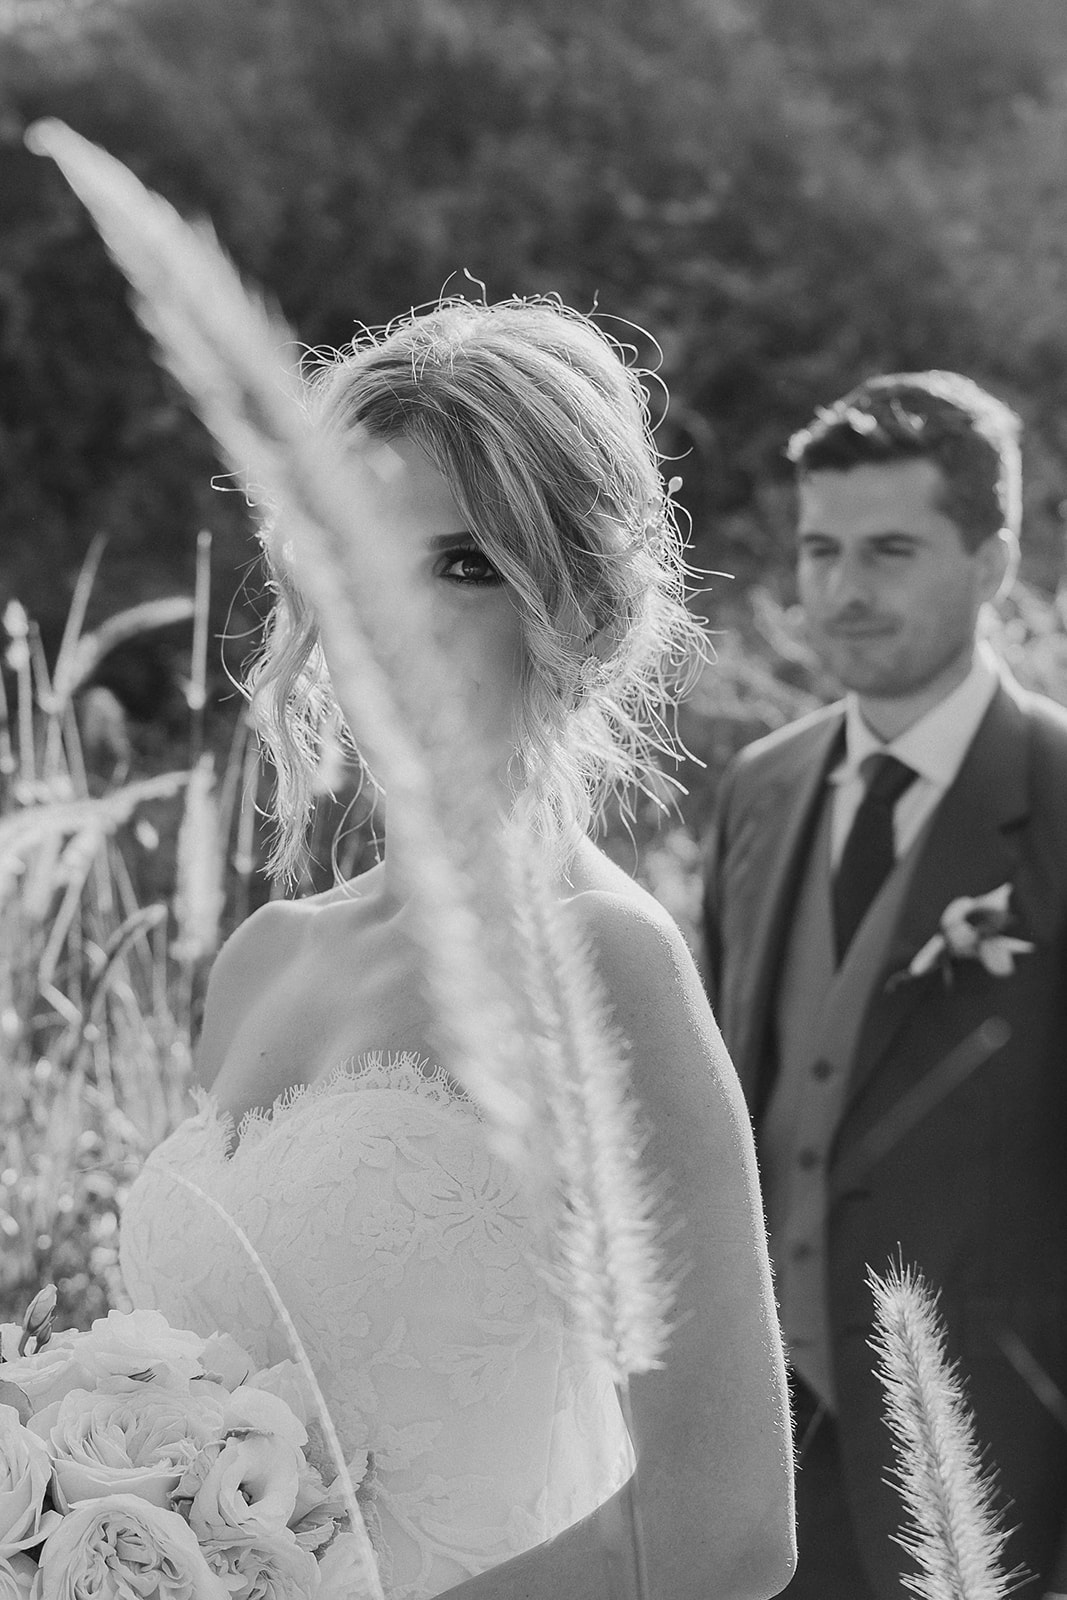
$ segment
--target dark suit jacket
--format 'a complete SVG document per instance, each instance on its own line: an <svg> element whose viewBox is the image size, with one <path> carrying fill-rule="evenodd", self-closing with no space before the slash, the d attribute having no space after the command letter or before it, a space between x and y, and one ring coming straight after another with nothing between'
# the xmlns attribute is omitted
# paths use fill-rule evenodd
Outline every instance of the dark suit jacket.
<svg viewBox="0 0 1067 1600"><path fill-rule="evenodd" d="M830 1156L828 1236L831 1329L841 1444L858 1540L879 1594L901 1597L898 1575L910 1562L890 1539L903 1520L899 1497L882 1482L893 1458L869 1348L873 1305L864 1279L868 1263L883 1274L891 1257L919 1268L940 1294L951 1354L960 1364L981 1443L997 1471L1008 1526L1016 1527L1005 1553L1009 1565L1023 1561L1038 1581L1023 1593L1067 1589L1067 1421L1036 1394L1042 1373L1067 1397L1067 712L1004 681L921 845L922 854L858 1032L845 1107ZM824 777L843 749L843 708L838 704L778 732L744 750L724 778L708 862L706 926L710 994L758 1128L775 1075L774 996L794 897L825 788ZM1012 883L1013 934L1035 942L1010 977L993 977L975 960L957 962L950 986L938 972L886 986L938 928L943 909L958 896L983 894Z"/></svg>

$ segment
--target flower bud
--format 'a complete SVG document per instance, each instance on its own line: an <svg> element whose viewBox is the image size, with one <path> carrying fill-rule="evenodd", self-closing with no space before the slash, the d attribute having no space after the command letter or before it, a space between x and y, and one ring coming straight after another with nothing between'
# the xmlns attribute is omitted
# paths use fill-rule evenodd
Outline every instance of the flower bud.
<svg viewBox="0 0 1067 1600"><path fill-rule="evenodd" d="M32 1299L24 1315L18 1350L20 1356L25 1354L28 1341L32 1337L35 1342L35 1350L41 1350L49 1341L57 1303L57 1291L54 1284L48 1284L41 1288Z"/></svg>

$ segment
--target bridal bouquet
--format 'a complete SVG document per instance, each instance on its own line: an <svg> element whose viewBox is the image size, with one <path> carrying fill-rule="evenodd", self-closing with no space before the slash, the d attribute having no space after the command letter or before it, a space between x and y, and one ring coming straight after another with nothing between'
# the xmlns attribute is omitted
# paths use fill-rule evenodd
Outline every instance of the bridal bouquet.
<svg viewBox="0 0 1067 1600"><path fill-rule="evenodd" d="M339 1600L351 1591L345 1507L324 1481L313 1437L309 1438L310 1399L300 1369L290 1360L258 1372L235 1342L221 1333L207 1339L170 1326L157 1311L111 1312L86 1331L50 1333L56 1291L49 1286L35 1297L21 1325L0 1324L0 1600Z"/></svg>

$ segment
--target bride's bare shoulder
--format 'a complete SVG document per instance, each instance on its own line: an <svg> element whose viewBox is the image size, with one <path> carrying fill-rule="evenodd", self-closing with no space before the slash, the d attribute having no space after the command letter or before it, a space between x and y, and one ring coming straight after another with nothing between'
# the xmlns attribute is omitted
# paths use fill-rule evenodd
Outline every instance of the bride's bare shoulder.
<svg viewBox="0 0 1067 1600"><path fill-rule="evenodd" d="M234 930L218 953L209 976L202 1025L196 1053L196 1077L202 1087L211 1088L230 1043L243 1020L266 993L276 990L290 968L301 958L321 914L339 901L363 892L371 873L353 882L297 901L281 899L266 902Z"/></svg>
<svg viewBox="0 0 1067 1600"><path fill-rule="evenodd" d="M268 980L276 962L292 959L303 931L310 928L321 912L344 901L366 898L372 894L380 869L375 868L357 878L317 894L294 900L278 899L265 902L236 928L220 949L212 969L208 993L220 989Z"/></svg>
<svg viewBox="0 0 1067 1600"><path fill-rule="evenodd" d="M564 896L565 902L578 919L586 935L599 946L607 943L615 960L625 966L630 959L639 966L650 943L684 944L680 930L663 906L646 890L596 847L586 841L575 862L571 875L570 892Z"/></svg>
<svg viewBox="0 0 1067 1600"><path fill-rule="evenodd" d="M573 880L574 893L566 897L567 910L577 918L617 1027L629 1044L634 1081L645 1099L657 1102L685 1100L702 1092L709 1069L716 1075L731 1072L693 957L675 920L653 897L598 851L599 860L588 858Z"/></svg>
<svg viewBox="0 0 1067 1600"><path fill-rule="evenodd" d="M293 959L311 911L303 901L274 900L262 905L234 930L218 952L209 975L200 1035L195 1053L194 1076L202 1088L212 1088L233 1036L253 1005Z"/></svg>

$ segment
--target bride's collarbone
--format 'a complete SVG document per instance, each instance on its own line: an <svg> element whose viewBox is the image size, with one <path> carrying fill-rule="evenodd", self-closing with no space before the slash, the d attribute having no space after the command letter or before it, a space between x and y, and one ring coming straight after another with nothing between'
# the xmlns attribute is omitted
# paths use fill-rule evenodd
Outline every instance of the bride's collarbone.
<svg viewBox="0 0 1067 1600"><path fill-rule="evenodd" d="M220 1109L238 1121L250 1109L266 1109L291 1090L320 1083L340 1067L356 1065L371 1055L410 1056L420 1061L429 1061L430 1015L416 965L396 949L364 949L360 960L341 942L319 946L303 945L283 972L273 974L233 1035L212 1090Z"/></svg>

